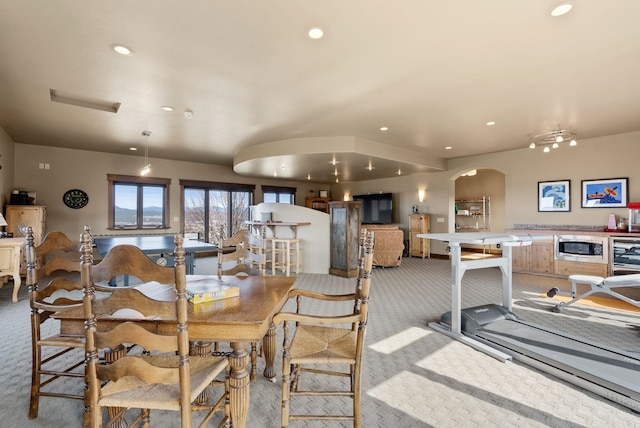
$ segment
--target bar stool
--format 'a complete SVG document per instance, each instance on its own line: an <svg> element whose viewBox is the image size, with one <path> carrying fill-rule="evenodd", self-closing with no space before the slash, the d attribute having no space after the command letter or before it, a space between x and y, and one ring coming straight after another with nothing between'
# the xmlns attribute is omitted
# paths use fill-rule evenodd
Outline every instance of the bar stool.
<svg viewBox="0 0 640 428"><path fill-rule="evenodd" d="M278 270L282 271L286 276L291 276L292 269L295 269L295 273L298 274L300 270L300 240L293 238L271 238L271 257L272 275L275 275Z"/></svg>

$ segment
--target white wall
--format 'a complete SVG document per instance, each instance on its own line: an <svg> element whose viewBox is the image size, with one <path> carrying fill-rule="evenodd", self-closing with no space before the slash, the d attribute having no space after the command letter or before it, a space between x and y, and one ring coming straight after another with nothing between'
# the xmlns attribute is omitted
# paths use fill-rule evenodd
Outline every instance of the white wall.
<svg viewBox="0 0 640 428"><path fill-rule="evenodd" d="M628 210L621 208L616 209L580 208L581 180L629 177L629 201L640 201L640 131L610 136L580 140L577 147L571 148L564 145L559 149L545 155L540 149L524 149L449 160L447 171L352 183L335 183L330 186L303 182L257 179L236 175L230 167L196 163L152 159L155 176L171 178L171 218L180 216L179 179L265 184L297 187L297 204L302 205L306 196L320 188L329 189L334 200L340 200L346 191L349 195L384 192L394 193L394 222L406 231L412 205L419 205L422 211L432 215L432 232L447 232L453 229L453 208L455 196L455 180L462 173L470 169L492 169L505 175L505 228L511 228L515 224L592 225L606 225L610 212L622 217L628 217ZM95 233L106 233L107 209L107 173L136 175L142 163L140 156L121 155L20 144L15 144L14 173L14 186L19 189L37 191L38 202L48 206L48 230L60 230L75 237L85 223L91 224ZM571 212L537 212L537 182L571 179ZM79 188L89 193L90 201L88 206L80 210L69 209L61 202L62 194L72 188ZM446 254L443 246L433 241L432 253ZM426 189L426 200L421 204L418 200L418 188ZM38 162L50 162L51 170L38 170ZM179 232L179 223L172 223L171 232ZM3 139L0 132L0 148ZM0 163L7 162L0 157Z"/></svg>
<svg viewBox="0 0 640 428"><path fill-rule="evenodd" d="M332 186L332 193L339 196L347 192L351 195L372 192L394 192L394 222L399 223L406 230L412 205L417 204L421 206L421 212L431 213L432 232L445 232L454 231L453 208L455 196L455 180L464 172L471 169L488 169L497 171L505 175L504 225L507 230L517 224L525 224L605 226L609 215L613 213L621 217L628 217L628 209L581 208L581 180L629 177L629 201L640 201L640 131L597 138L578 140L578 146L571 148L566 145L545 155L541 149L523 149L455 159L448 161L448 171L352 183L340 183ZM571 180L571 212L537 212L537 190L539 181L567 180ZM432 240L432 253L446 254L445 245ZM426 200L421 205L418 201L418 188L426 188Z"/></svg>
<svg viewBox="0 0 640 428"><path fill-rule="evenodd" d="M85 224L90 224L94 234L117 233L107 229L108 193L107 174L137 175L143 163L141 156L136 156L68 149L15 143L15 187L21 190L36 191L38 204L47 206L47 231L59 230L71 237L78 235ZM303 206L308 195L313 191L317 194L318 189L327 187L312 183L262 179L240 176L234 173L231 167L190 162L185 162L151 158L152 176L171 179L170 194L170 228L167 233L180 233L180 179L233 183L256 184L255 203L261 202L262 194L261 185L287 186L297 188L296 203ZM89 204L81 209L70 209L62 203L62 196L67 190L76 188L83 190L89 195ZM50 169L39 169L39 163L49 163Z"/></svg>
<svg viewBox="0 0 640 428"><path fill-rule="evenodd" d="M301 257L302 263L301 272L310 273L328 274L330 265L330 233L329 214L304 207L284 204L268 203L261 203L256 206L256 211L260 213L265 212L272 212L272 221L293 222L307 222L311 224L297 227L297 236L301 241L302 252ZM285 238L293 237L292 231L286 226L278 226L276 230L277 236Z"/></svg>

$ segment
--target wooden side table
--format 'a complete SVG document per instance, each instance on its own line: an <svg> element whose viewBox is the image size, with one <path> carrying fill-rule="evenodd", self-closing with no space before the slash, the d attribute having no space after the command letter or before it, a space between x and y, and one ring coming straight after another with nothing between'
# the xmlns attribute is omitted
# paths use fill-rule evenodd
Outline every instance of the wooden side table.
<svg viewBox="0 0 640 428"><path fill-rule="evenodd" d="M21 282L20 272L21 252L21 248L25 241L24 237L20 237L16 238L0 238L0 277L2 277L2 281L0 287L4 285L7 281L9 276L13 276L14 282L14 287L12 299L14 303L18 301L17 295Z"/></svg>

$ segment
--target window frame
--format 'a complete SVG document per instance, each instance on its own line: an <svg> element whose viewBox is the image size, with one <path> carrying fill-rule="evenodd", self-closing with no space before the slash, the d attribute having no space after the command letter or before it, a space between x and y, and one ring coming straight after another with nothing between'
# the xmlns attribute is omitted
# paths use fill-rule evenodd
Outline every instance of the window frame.
<svg viewBox="0 0 640 428"><path fill-rule="evenodd" d="M250 199L249 209L255 202L255 190L256 186L253 184L229 183L223 182L214 182L194 180L179 179L180 191L180 212L181 218L180 225L181 233L185 233L185 224L184 224L186 216L185 211L185 189L193 189L204 190L206 193L210 191L245 192L250 193L251 201ZM231 236L231 229L232 225L230 220L227 223L226 235ZM204 242L209 242L209 237L205 236ZM229 212L228 215L230 219L233 213ZM205 223L207 222L207 218L205 214Z"/></svg>
<svg viewBox="0 0 640 428"><path fill-rule="evenodd" d="M108 188L108 221L107 230L149 230L166 229L170 228L170 191L171 179L166 178L148 177L135 176L111 174L107 174ZM147 227L141 225L138 220L135 227L115 227L115 184L131 185L140 188L147 185L162 186L164 195L163 220L161 226ZM143 207L137 206L138 212L142 212ZM140 204L139 200L136 204Z"/></svg>
<svg viewBox="0 0 640 428"><path fill-rule="evenodd" d="M265 193L276 193L276 203L284 203L280 201L280 195L286 195L291 197L291 202L286 204L295 205L296 203L296 194L297 188L293 187L264 185L262 187L262 199L264 202L265 198Z"/></svg>

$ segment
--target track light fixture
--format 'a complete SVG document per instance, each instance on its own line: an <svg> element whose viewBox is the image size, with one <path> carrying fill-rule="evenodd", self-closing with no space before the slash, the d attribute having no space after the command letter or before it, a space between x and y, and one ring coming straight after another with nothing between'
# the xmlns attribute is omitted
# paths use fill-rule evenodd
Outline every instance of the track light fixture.
<svg viewBox="0 0 640 428"><path fill-rule="evenodd" d="M543 152L547 153L551 151L551 149L557 149L561 145L558 143L569 142L569 146L577 146L577 135L575 132L562 129L558 125L558 129L530 137L529 142L529 148L534 149L539 146L543 147Z"/></svg>

